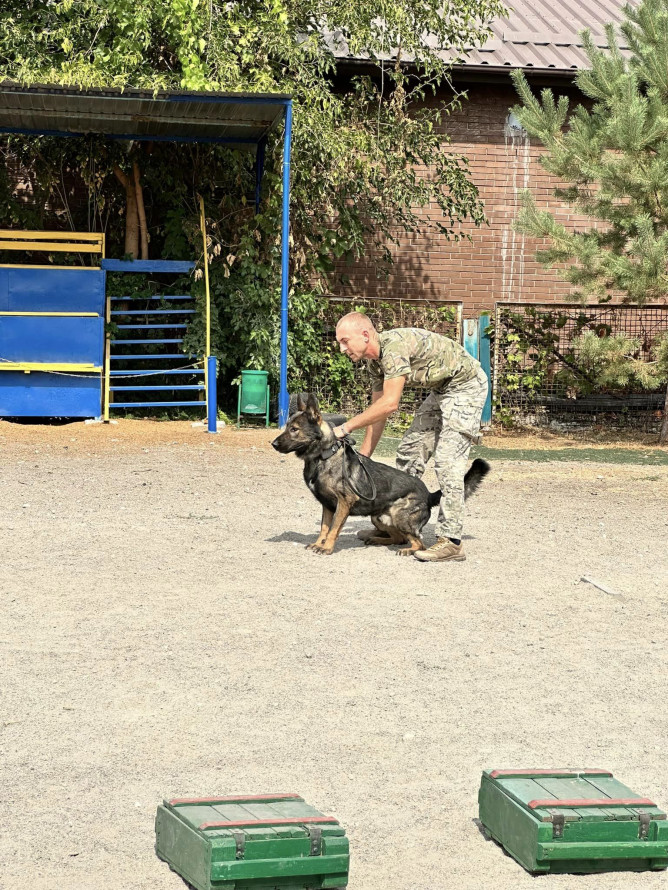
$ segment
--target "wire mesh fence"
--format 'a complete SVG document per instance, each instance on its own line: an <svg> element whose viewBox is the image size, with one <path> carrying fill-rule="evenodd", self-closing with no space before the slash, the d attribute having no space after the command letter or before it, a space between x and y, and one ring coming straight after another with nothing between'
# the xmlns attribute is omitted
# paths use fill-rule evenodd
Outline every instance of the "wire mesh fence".
<svg viewBox="0 0 668 890"><path fill-rule="evenodd" d="M439 333L459 341L461 336L463 306L461 302L410 300L383 301L370 299L350 299L330 298L323 309L319 320L321 361L307 387L316 394L323 410L337 412L351 416L364 410L370 402L370 381L365 361L355 365L340 352L335 336L336 324L341 317L350 311L361 311L368 315L378 331L402 327L418 327ZM427 393L421 390L405 390L397 422L404 425Z"/></svg>
<svg viewBox="0 0 668 890"><path fill-rule="evenodd" d="M650 305L643 307L605 304L581 305L569 303L547 304L502 303L496 303L494 330L494 407L496 420L538 425L591 426L601 422L613 427L632 427L649 432L657 430L661 423L665 398L665 386L650 392L634 382L623 389L601 386L581 358L578 339L589 330L600 337L621 334L640 341L635 358L648 362L652 360L652 349L658 336L668 330L668 305Z"/></svg>

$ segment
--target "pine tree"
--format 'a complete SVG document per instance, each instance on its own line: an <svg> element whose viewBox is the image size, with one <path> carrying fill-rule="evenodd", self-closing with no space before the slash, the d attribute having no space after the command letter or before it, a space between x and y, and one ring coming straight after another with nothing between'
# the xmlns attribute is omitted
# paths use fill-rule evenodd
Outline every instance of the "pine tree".
<svg viewBox="0 0 668 890"><path fill-rule="evenodd" d="M538 100L521 71L512 74L522 104L512 109L530 136L539 140L547 150L540 160L545 169L565 182L554 194L593 222L587 229L573 231L560 224L550 212L539 210L529 193L525 193L516 225L520 232L548 240L549 246L536 255L545 266L561 265L560 274L573 285L573 299L607 302L616 298L639 306L668 298L668 0L643 0L637 8L625 7L625 19L619 27L629 51L622 52L614 25L606 26L608 49L599 49L588 31L582 34L590 69L579 72L575 83L590 101L570 111L568 97L555 98L551 90L543 90ZM622 385L632 377L650 388L668 380L668 341L661 337L654 345L652 363L640 369L631 339L603 344L584 344L601 383ZM668 390L659 442L668 444Z"/></svg>

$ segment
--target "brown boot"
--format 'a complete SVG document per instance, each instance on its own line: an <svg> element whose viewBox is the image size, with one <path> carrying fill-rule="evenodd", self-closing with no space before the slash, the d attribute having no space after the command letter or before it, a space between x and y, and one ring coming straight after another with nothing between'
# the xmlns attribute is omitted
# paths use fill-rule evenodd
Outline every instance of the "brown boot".
<svg viewBox="0 0 668 890"><path fill-rule="evenodd" d="M415 553L415 558L423 562L444 560L457 561L462 561L466 559L463 549L463 544L454 544L449 538L439 538L436 543L429 548Z"/></svg>

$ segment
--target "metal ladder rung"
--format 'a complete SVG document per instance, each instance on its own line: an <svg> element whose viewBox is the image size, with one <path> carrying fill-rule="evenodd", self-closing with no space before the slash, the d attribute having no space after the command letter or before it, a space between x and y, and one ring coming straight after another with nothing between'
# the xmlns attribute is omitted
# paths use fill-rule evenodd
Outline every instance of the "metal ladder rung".
<svg viewBox="0 0 668 890"><path fill-rule="evenodd" d="M147 315L156 316L160 315L189 314L195 314L196 310L192 309L149 309L145 310L112 310L110 314L113 316L138 316Z"/></svg>
<svg viewBox="0 0 668 890"><path fill-rule="evenodd" d="M109 409L118 408L131 408L178 407L184 407L189 406L201 409L206 406L206 402L192 400L187 401L167 401L145 402L128 402L124 403L114 402L110 402Z"/></svg>
<svg viewBox="0 0 668 890"><path fill-rule="evenodd" d="M113 386L109 388L110 392L133 391L179 391L183 390L202 391L206 388L204 385L197 384L189 385L177 385L134 386Z"/></svg>
<svg viewBox="0 0 668 890"><path fill-rule="evenodd" d="M154 345L174 343L180 343L184 342L183 338L178 339L138 339L116 340L112 340L109 342L113 345L128 345L149 344Z"/></svg>
<svg viewBox="0 0 668 890"><path fill-rule="evenodd" d="M197 359L201 357L194 354L190 354L180 353L176 354L172 353L160 354L137 354L128 353L124 354L110 354L110 360L131 360L133 361L138 360L187 359ZM132 343L139 342L133 340ZM125 342L123 341L113 341L116 342Z"/></svg>
<svg viewBox="0 0 668 890"><path fill-rule="evenodd" d="M184 323L174 323L172 324L150 324L128 325L122 324L115 326L120 330L141 330L164 329L185 329L189 326Z"/></svg>
<svg viewBox="0 0 668 890"><path fill-rule="evenodd" d="M130 370L109 370L110 376L127 376L131 375L146 376L171 375L202 375L206 372L202 369L161 369L149 370L134 369Z"/></svg>
<svg viewBox="0 0 668 890"><path fill-rule="evenodd" d="M159 296L147 297L140 297L126 296L110 297L110 301L138 301L143 300L147 301L170 300L186 300L191 301L195 299L193 296L187 295L157 295Z"/></svg>

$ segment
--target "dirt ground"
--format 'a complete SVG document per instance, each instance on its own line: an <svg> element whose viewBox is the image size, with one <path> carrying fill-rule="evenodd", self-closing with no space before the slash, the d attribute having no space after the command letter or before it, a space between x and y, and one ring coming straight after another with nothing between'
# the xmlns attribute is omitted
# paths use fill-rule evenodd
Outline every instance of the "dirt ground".
<svg viewBox="0 0 668 890"><path fill-rule="evenodd" d="M354 536L364 521L350 520L333 557L317 556L303 548L317 533L319 508L303 484L298 460L272 452L269 431L207 433L188 424L120 421L115 426L29 426L0 423L3 494L0 515L4 557L0 566L0 887L4 890L179 890L185 884L154 856L153 818L161 798L294 791L344 824L352 842L351 890L506 890L534 886L534 880L481 833L475 823L480 772L487 767L603 767L637 791L668 808L668 632L668 468L585 463L559 464L496 460L483 489L469 505L463 564L431 565L397 557L386 548L365 548ZM539 878L554 888L664 888L665 873ZM602 583L609 593L582 581L583 575Z"/></svg>

